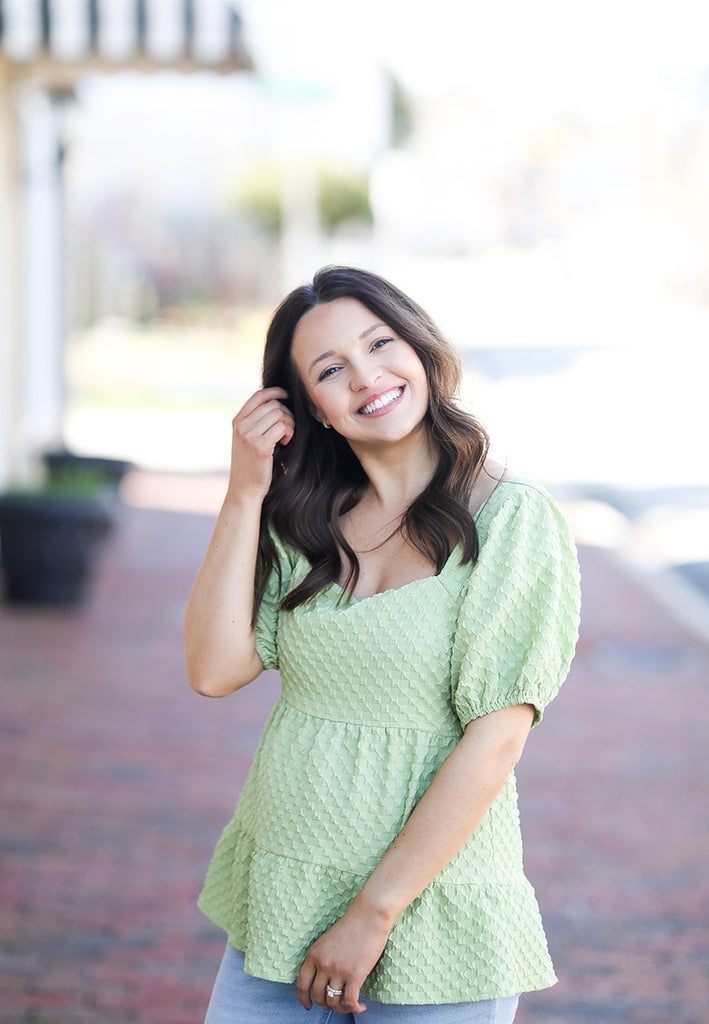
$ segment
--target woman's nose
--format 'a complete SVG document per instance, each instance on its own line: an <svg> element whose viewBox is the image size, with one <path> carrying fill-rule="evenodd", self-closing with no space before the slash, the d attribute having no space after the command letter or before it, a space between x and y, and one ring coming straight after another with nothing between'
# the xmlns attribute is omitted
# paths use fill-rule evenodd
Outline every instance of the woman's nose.
<svg viewBox="0 0 709 1024"><path fill-rule="evenodd" d="M353 390L361 390L370 387L378 381L382 375L381 367L370 361L363 360L352 363L351 374L351 386Z"/></svg>

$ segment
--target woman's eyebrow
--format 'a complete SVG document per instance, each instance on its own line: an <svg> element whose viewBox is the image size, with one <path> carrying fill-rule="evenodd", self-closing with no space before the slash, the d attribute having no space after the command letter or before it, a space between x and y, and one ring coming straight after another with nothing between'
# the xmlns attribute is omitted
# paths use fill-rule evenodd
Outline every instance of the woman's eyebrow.
<svg viewBox="0 0 709 1024"><path fill-rule="evenodd" d="M310 373L316 364L325 359L330 358L336 355L335 350L328 350L317 357L312 361L307 371ZM387 326L379 321L368 328L359 335L359 340L364 340L369 335L378 329Z"/></svg>
<svg viewBox="0 0 709 1024"><path fill-rule="evenodd" d="M371 333L380 328L387 327L383 322L377 322L368 328L359 335L359 339L362 340L368 336Z"/></svg>
<svg viewBox="0 0 709 1024"><path fill-rule="evenodd" d="M317 357L312 361L308 369L308 372L311 372L315 365L320 362L328 358L335 356L336 354L334 350L328 350Z"/></svg>

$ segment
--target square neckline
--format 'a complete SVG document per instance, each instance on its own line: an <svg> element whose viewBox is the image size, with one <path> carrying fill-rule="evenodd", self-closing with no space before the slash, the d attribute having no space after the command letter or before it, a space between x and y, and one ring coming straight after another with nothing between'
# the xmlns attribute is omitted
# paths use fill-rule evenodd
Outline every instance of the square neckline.
<svg viewBox="0 0 709 1024"><path fill-rule="evenodd" d="M360 598L354 598L338 583L334 581L325 589L338 591L339 596L337 601L338 605L344 598L344 608L359 606L376 599L380 599L409 589L418 584L423 584L430 580L441 581L453 561L454 556L463 549L460 541L451 551L440 572L416 578L398 586L386 588ZM487 508L492 499L500 490L504 484L523 482L512 479L513 480L500 480L473 515L473 519L477 525L478 519Z"/></svg>

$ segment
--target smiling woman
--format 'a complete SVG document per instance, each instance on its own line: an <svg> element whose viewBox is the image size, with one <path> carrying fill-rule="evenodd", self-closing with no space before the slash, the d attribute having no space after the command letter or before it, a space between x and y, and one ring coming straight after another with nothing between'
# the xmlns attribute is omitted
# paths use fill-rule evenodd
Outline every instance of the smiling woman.
<svg viewBox="0 0 709 1024"><path fill-rule="evenodd" d="M298 428L291 442L277 451L270 491L264 502L264 516L272 521L276 534L301 549L313 567L308 575L285 599L285 608L293 608L336 580L353 594L359 579L364 553L375 548L377 564L382 564L381 544L389 538L388 561L400 566L402 558L414 561L411 572L441 571L456 541L462 543L464 559L474 559L479 545L470 509L481 503L495 479L495 469L486 463L488 440L484 428L455 402L460 380L460 357L424 310L392 284L372 274L351 268L328 268L316 274L313 284L294 290L277 309L268 332L264 361L264 386L284 388ZM257 601L275 561L271 532L261 530ZM362 410L402 387L400 399L375 416ZM324 430L333 416L334 430Z"/></svg>
<svg viewBox="0 0 709 1024"><path fill-rule="evenodd" d="M375 275L348 268L328 268L283 300L267 331L262 390L253 395L234 419L232 467L228 492L189 601L184 628L188 675L196 691L211 696L229 695L269 668L281 671L282 694L269 720L236 811L219 839L200 900L201 909L227 932L228 944L207 1014L207 1024L304 1021L315 1003L350 1020L366 1010L372 1024L512 1022L519 994L555 983L533 889L524 875L513 769L528 733L564 680L572 656L578 623L578 573L573 541L558 509L544 488L508 475L488 461L486 432L457 405L458 357L424 311L394 286Z"/></svg>
<svg viewBox="0 0 709 1024"><path fill-rule="evenodd" d="M348 441L360 460L366 447L398 439L404 441L422 427L428 408L428 387L424 367L413 348L387 325L380 322L357 299L339 298L315 307L302 317L293 335L292 352L293 361L308 394L315 418L325 426L332 426ZM389 416L386 425L376 422L377 430L363 429L368 420L377 421ZM338 347L329 347L336 338Z"/></svg>

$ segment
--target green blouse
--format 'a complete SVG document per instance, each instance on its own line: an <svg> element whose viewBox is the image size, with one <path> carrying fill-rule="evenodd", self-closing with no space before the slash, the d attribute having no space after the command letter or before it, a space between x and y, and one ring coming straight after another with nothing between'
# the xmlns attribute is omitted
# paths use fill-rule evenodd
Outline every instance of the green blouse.
<svg viewBox="0 0 709 1024"><path fill-rule="evenodd" d="M310 569L305 557L279 544L283 586L279 595L274 571L257 623L257 649L266 669L280 669L283 690L267 723L234 816L220 836L198 904L227 934L229 944L244 952L247 973L273 981L294 982L312 943L345 911L400 830L470 720L506 706L532 703L537 721L568 673L578 629L579 581L575 549L567 523L546 490L521 480L501 483L475 517L481 545L477 564L460 565L457 548L440 573L358 601L346 599L335 583L292 612L280 612L279 601ZM470 839L396 921L383 954L362 988L362 995L384 1003L444 1003L505 997L553 985L556 981L532 887L524 875L514 773Z"/></svg>

